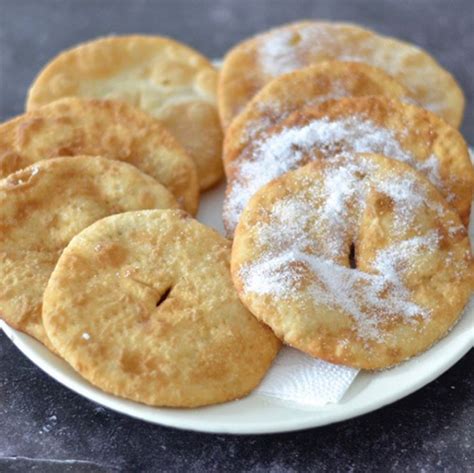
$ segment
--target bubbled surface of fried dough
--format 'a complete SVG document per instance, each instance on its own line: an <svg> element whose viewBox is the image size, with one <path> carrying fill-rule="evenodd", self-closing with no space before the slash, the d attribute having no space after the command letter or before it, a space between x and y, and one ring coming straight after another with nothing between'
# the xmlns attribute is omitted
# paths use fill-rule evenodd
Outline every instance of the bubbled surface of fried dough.
<svg viewBox="0 0 474 473"><path fill-rule="evenodd" d="M41 320L42 295L49 277L62 251L73 236L92 223L105 216L130 210L157 208L177 208L177 203L172 194L158 182L129 164L104 158L80 156L76 157L58 158L42 161L17 172L0 181L0 315L9 325L34 337L50 348Z"/></svg>
<svg viewBox="0 0 474 473"><path fill-rule="evenodd" d="M64 251L52 275L45 293L43 318L48 335L57 351L86 379L106 392L151 405L189 407L218 403L246 396L260 381L279 349L279 342L270 330L249 313L240 302L230 276L230 242L181 211L140 211L121 214L100 220L76 236Z"/></svg>
<svg viewBox="0 0 474 473"><path fill-rule="evenodd" d="M195 164L178 142L159 121L138 109L123 102L89 99L70 98L61 99L17 117L0 125L0 177L4 177L37 161L60 156L95 155L127 162L156 179L170 190L184 209L193 215L197 212L199 201L199 186Z"/></svg>
<svg viewBox="0 0 474 473"><path fill-rule="evenodd" d="M30 88L26 109L31 110L63 97L74 96L89 98L120 100L134 105L162 121L188 152L196 164L201 190L209 188L221 178L223 173L221 158L222 134L216 106L217 71L207 59L196 51L172 39L156 36L131 35L100 38L77 46L58 55L41 71Z"/></svg>

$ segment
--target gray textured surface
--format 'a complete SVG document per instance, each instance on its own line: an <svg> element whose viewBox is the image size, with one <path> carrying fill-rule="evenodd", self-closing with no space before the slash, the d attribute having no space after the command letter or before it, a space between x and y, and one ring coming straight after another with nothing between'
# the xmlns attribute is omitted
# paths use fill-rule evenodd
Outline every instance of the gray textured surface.
<svg viewBox="0 0 474 473"><path fill-rule="evenodd" d="M355 420L305 432L261 437L229 437L184 432L145 424L111 412L83 399L54 382L22 356L4 335L0 333L0 472L11 472L196 471L251 471L255 472L338 471L474 471L474 381L472 375L473 351L447 373L420 391L393 405ZM4 119L21 112L27 87L42 64L61 49L100 34L135 32L166 34L189 43L211 57L218 57L239 39L267 27L303 17L337 19L358 22L423 46L454 74L464 88L469 105L462 130L469 141L474 142L474 83L474 3L470 0L355 1L313 0L208 0L134 0L0 0L0 118Z"/></svg>

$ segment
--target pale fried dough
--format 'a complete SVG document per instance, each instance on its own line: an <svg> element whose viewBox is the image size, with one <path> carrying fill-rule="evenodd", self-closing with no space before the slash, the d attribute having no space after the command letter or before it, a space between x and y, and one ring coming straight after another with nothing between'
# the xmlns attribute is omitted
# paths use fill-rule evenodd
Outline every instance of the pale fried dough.
<svg viewBox="0 0 474 473"><path fill-rule="evenodd" d="M72 237L88 225L105 216L129 210L156 208L177 208L177 202L169 191L155 180L129 164L104 158L83 156L52 159L38 162L31 166L19 171L0 181L0 315L9 325L34 337L49 347L50 345L41 322L41 310L43 290L59 256Z"/></svg>
<svg viewBox="0 0 474 473"><path fill-rule="evenodd" d="M62 254L48 284L44 297L43 320L49 337L60 355L91 383L109 393L151 405L189 407L218 403L242 397L255 388L268 369L279 348L279 342L270 329L259 322L242 306L230 276L230 242L181 211L142 211L125 213L100 220L76 236Z"/></svg>
<svg viewBox="0 0 474 473"><path fill-rule="evenodd" d="M135 36L113 36L97 39L77 46L60 54L51 60L39 74L30 88L27 104L29 110L66 96L74 96L103 99L114 99L127 102L160 119L176 137L195 161L201 189L208 189L222 177L221 149L222 143L222 134L216 108L217 71L207 59L196 51L174 40L158 36Z"/></svg>
<svg viewBox="0 0 474 473"><path fill-rule="evenodd" d="M466 230L458 216L426 178L407 165L382 156L367 154L331 161L314 162L282 176L260 190L245 209L236 231L232 252L232 275L242 301L261 320L270 326L284 342L318 358L363 369L381 369L397 364L425 350L447 333L460 316L474 288L474 266Z"/></svg>
<svg viewBox="0 0 474 473"><path fill-rule="evenodd" d="M195 165L182 147L160 122L138 109L123 102L81 99L72 97L59 100L38 109L26 113L0 125L0 177L4 177L37 161L59 156L90 155L97 155L130 163L156 179L170 190L184 209L194 215L197 211L199 200L199 187Z"/></svg>

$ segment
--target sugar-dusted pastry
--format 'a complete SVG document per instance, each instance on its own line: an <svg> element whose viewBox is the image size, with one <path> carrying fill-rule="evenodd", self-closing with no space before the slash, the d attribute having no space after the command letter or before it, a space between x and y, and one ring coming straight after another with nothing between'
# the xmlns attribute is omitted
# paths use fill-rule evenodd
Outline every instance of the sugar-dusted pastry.
<svg viewBox="0 0 474 473"><path fill-rule="evenodd" d="M39 74L30 88L26 109L31 110L63 97L76 96L87 98L114 99L127 102L140 108L162 121L190 154L196 164L201 189L206 189L216 183L222 176L221 148L222 144L222 133L216 108L217 71L203 55L185 45L171 39L158 36L111 36L90 41L63 52L51 60Z"/></svg>
<svg viewBox="0 0 474 473"><path fill-rule="evenodd" d="M130 210L160 208L174 208L178 206L174 197L163 185L129 164L104 158L82 156L78 157L57 158L41 161L8 176L0 182L0 317L11 326L32 336L51 348L41 321L41 312L43 292L49 277L63 249L78 232L102 217Z"/></svg>
<svg viewBox="0 0 474 473"><path fill-rule="evenodd" d="M140 211L121 214L100 220L77 235L63 252L49 282L44 296L43 319L49 338L60 355L86 379L106 392L147 404L159 406L192 407L224 402L245 396L258 385L277 353L280 343L269 328L262 324L245 309L238 297L230 276L230 242L181 211Z"/></svg>
<svg viewBox="0 0 474 473"><path fill-rule="evenodd" d="M361 96L380 95L390 98L413 103L413 99L406 88L382 70L367 64L336 61L327 61L314 64L277 77L265 85L247 104L243 110L231 123L225 134L223 157L224 166L234 160L249 143L258 138L261 133L285 119L292 112L306 106L315 105L330 99L337 99L349 96Z"/></svg>
<svg viewBox="0 0 474 473"><path fill-rule="evenodd" d="M459 218L436 189L423 175L406 164L379 155L363 154L330 161L322 159L281 176L258 191L244 211L236 231L232 252L232 276L242 301L257 318L268 324L285 343L323 360L364 369L388 368L424 351L446 334L459 318L474 288L474 266L466 229Z"/></svg>
<svg viewBox="0 0 474 473"><path fill-rule="evenodd" d="M123 102L76 98L72 97L59 100L26 113L0 125L0 177L5 177L9 174L41 160L59 156L95 155L127 162L156 179L170 190L184 209L194 215L197 211L199 203L199 185L195 165L184 149L160 122L142 111Z"/></svg>
<svg viewBox="0 0 474 473"><path fill-rule="evenodd" d="M466 143L459 132L436 115L418 107L391 100L381 96L343 98L329 101L297 111L250 143L228 166L228 185L224 210L224 221L228 235L232 235L241 213L251 196L262 186L281 175L311 161L330 159L347 152L369 152L378 153L409 164L424 174L441 192L453 208L457 210L463 222L468 222L474 187L474 173Z"/></svg>
<svg viewBox="0 0 474 473"><path fill-rule="evenodd" d="M317 62L332 60L363 62L380 68L403 84L422 106L438 114L452 125L458 127L462 120L464 105L463 93L453 77L425 51L409 43L377 34L371 31L352 24L311 21L304 21L285 25L260 34L237 44L225 57L219 79L218 93L221 122L226 129L232 120L261 88L273 78Z"/></svg>

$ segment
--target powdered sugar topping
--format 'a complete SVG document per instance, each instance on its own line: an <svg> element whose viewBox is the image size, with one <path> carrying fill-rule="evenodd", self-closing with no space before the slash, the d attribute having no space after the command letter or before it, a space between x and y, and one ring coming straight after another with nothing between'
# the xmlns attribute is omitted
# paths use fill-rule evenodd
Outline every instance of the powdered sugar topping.
<svg viewBox="0 0 474 473"><path fill-rule="evenodd" d="M289 30L284 30L277 34L273 35L266 41L262 42L259 52L260 62L265 73L272 76L275 76L295 70L302 67L303 63L298 57L295 48L295 34Z"/></svg>
<svg viewBox="0 0 474 473"><path fill-rule="evenodd" d="M277 202L268 212L267 217L256 226L257 244L266 249L259 259L239 269L245 292L271 296L284 300L310 297L317 308L322 306L344 312L353 318L359 336L364 339L383 340L384 334L380 327L383 323L396 317L402 317L409 322L417 317L428 318L431 311L412 302L410 290L404 285L404 277L412 271L416 271L417 258L427 256L438 248L439 236L435 230L425 232L413 237L407 234L406 230L420 206L427 206L437 213L444 211L431 204L414 177L409 174L401 178L394 173L383 179L373 173L375 162L362 158L356 162L344 159L335 166L328 165L324 171L324 180L310 183L302 190ZM392 230L394 239L399 240L379 250L369 265L369 271L348 267L350 244L355 243L357 259L357 230L364 212L369 194L374 191L383 194L393 201L394 224Z"/></svg>
<svg viewBox="0 0 474 473"><path fill-rule="evenodd" d="M278 97L272 97L272 101L266 101L259 99L256 104L260 115L255 119L248 119L245 124L245 127L240 138L241 144L245 144L256 137L261 133L272 126L283 121L287 117L296 109L303 105L287 103L285 99L281 101ZM315 106L326 101L344 98L345 97L353 96L353 92L342 79L332 78L327 91L323 94L317 96L313 96L305 102L304 106ZM407 102L412 99L407 98Z"/></svg>
<svg viewBox="0 0 474 473"><path fill-rule="evenodd" d="M356 115L351 117L337 120L331 120L324 118L314 120L304 126L284 128L278 133L268 135L264 133L252 144L245 149L239 158L232 163L230 184L224 208L224 218L228 232L232 235L243 210L252 196L264 185L285 173L311 161L322 158L333 159L345 154L356 152L367 152L378 153L409 164L427 175L435 185L442 188L438 170L438 159L434 154L422 162L414 158L401 144L398 138L392 130L378 126L366 117Z"/></svg>
<svg viewBox="0 0 474 473"><path fill-rule="evenodd" d="M335 24L313 23L275 30L261 37L257 46L257 64L263 73L271 78L321 61L334 60L366 63L380 68L397 79L422 100L423 107L437 113L448 112L450 108L447 91L440 86L446 83L437 66L426 60L424 52L413 46L401 43L395 45L392 39L377 35L365 30L364 34L354 33L354 29ZM407 59L412 60L416 56L419 63L415 74L407 72Z"/></svg>
<svg viewBox="0 0 474 473"><path fill-rule="evenodd" d="M334 53L340 48L341 37L336 34L338 29L327 25L301 25L296 29L281 29L261 38L258 50L259 63L264 73L273 77L299 69L309 64L308 54L311 53L311 59L319 55L319 61L327 59L338 59ZM348 59L341 56L341 60L347 60L363 62L363 58L355 51L345 54ZM351 44L347 44L346 49L351 48Z"/></svg>

